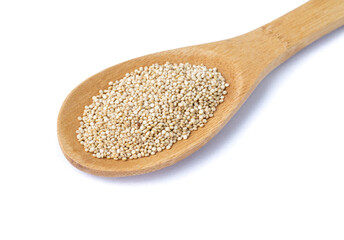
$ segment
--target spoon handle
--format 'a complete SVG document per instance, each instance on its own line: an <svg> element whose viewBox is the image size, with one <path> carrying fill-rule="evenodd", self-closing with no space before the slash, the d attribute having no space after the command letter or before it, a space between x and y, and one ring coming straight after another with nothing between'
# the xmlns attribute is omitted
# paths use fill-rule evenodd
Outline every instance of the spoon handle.
<svg viewBox="0 0 344 240"><path fill-rule="evenodd" d="M284 55L283 59L279 60L282 62L303 48L330 32L344 25L344 0L311 0L303 5L270 23L263 26L262 28L263 32L273 38L277 38L287 50Z"/></svg>

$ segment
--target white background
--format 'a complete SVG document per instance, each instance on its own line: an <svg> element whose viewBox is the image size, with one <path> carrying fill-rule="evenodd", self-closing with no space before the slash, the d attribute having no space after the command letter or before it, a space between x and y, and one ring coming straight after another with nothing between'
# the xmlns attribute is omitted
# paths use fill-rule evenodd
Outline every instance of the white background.
<svg viewBox="0 0 344 240"><path fill-rule="evenodd" d="M271 73L262 83L226 127L202 149L174 166L146 175L121 178L102 178L83 173L70 165L59 149L56 133L56 122L59 109L65 97L80 82L105 68L135 57L159 51L234 37L267 23L302 4L306 0L292 0L188 1L184 0L164 1L0 1L0 101L0 150L0 239L265 239L344 239L344 109L344 28L339 29L308 47Z"/></svg>

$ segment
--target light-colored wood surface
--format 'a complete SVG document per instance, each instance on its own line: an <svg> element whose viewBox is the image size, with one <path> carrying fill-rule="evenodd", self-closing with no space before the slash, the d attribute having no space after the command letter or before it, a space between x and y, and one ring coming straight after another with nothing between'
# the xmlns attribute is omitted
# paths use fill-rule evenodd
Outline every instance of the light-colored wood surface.
<svg viewBox="0 0 344 240"><path fill-rule="evenodd" d="M264 77L280 64L300 50L314 41L344 24L344 0L312 0L272 22L246 34L227 40L166 51L141 57L124 62L109 68L89 78L76 87L67 97L60 110L57 126L58 139L62 150L66 158L76 167L81 170L95 175L116 177L141 174L157 170L171 165L187 157L205 144L222 129L249 96ZM179 141L169 150L165 150L153 156L127 161L117 161L109 159L98 159L83 150L83 146L77 141L75 132L78 128L79 124L77 117L82 115L84 107L92 102L91 97L97 94L100 89L106 89L109 81L114 81L122 78L124 74L142 66L146 66L156 63L165 63L166 61L177 63L203 64L209 67L217 67L230 85L224 102L220 104L213 117L208 122L205 127L193 132L188 139Z"/></svg>

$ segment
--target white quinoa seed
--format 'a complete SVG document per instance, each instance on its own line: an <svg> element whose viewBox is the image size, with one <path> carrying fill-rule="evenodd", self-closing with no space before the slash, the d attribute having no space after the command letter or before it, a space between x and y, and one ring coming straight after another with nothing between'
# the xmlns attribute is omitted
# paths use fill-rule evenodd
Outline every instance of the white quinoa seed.
<svg viewBox="0 0 344 240"><path fill-rule="evenodd" d="M117 81L110 81L108 90L100 90L99 95L92 97L92 104L85 107L83 116L78 118L81 127L76 131L78 141L83 145L86 151L91 152L96 158L110 158L116 160L127 160L150 156L166 149L171 149L172 145L180 140L188 138L191 132L207 123L207 119L213 116L217 106L222 102L227 93L226 89L229 85L215 67L210 69L202 65L192 65L188 63L172 64L167 62L163 65L155 64L148 67L141 67L130 73L126 73L124 77Z"/></svg>

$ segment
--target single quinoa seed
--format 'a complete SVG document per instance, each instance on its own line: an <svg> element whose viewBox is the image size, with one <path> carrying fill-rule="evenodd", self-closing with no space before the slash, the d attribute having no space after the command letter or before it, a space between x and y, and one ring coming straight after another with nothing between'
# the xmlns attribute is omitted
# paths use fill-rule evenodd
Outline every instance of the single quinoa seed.
<svg viewBox="0 0 344 240"><path fill-rule="evenodd" d="M100 90L98 95L92 98L92 104L85 107L83 116L78 118L81 127L76 131L78 140L84 147L86 152L91 152L96 158L108 158L118 160L127 160L150 156L166 149L170 149L175 142L188 138L191 132L205 125L208 119L213 116L217 106L224 101L224 97L227 93L226 89L229 85L215 67L209 69L202 65L180 64L172 64L167 62L163 65L155 64L148 67L140 67L116 82L109 82L108 90Z"/></svg>

